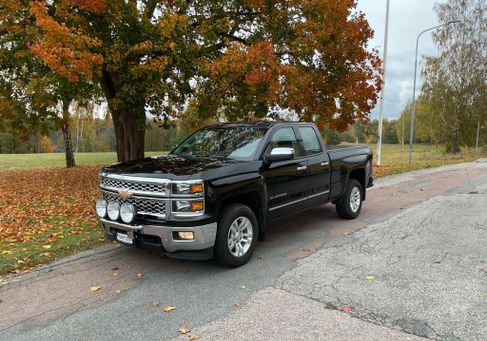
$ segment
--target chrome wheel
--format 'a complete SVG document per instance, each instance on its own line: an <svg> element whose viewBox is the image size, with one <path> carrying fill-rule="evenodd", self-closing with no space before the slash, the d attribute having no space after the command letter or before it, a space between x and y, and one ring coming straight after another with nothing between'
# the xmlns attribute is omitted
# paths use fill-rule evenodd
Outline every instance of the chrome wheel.
<svg viewBox="0 0 487 341"><path fill-rule="evenodd" d="M350 193L350 207L351 209L354 213L358 211L360 207L361 201L361 196L360 189L357 187L353 187Z"/></svg>
<svg viewBox="0 0 487 341"><path fill-rule="evenodd" d="M231 254L236 257L241 257L245 255L251 247L253 236L253 227L249 219L244 216L240 216L235 219L232 223L229 229L227 238L227 242L228 248Z"/></svg>

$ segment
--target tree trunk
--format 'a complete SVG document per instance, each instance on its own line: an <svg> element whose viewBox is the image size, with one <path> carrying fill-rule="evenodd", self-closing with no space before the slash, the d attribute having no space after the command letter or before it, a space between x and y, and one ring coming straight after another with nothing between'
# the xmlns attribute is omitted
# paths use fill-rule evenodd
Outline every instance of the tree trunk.
<svg viewBox="0 0 487 341"><path fill-rule="evenodd" d="M103 68L100 83L108 103L115 131L116 141L117 158L119 162L124 162L144 158L145 116L145 102L141 101L140 105L132 105L126 104L121 107L113 108L110 104L113 99L117 96L123 99L123 95L117 93L117 84L116 80L117 76L117 72L110 72Z"/></svg>
<svg viewBox="0 0 487 341"><path fill-rule="evenodd" d="M115 131L117 146L117 158L119 162L124 162L144 158L145 116L145 112L143 108L132 114L112 112L112 117Z"/></svg>
<svg viewBox="0 0 487 341"><path fill-rule="evenodd" d="M65 151L66 167L68 168L72 168L76 166L74 156L72 145L72 140L70 130L70 115L69 111L70 101L66 100L63 103L63 108L62 127L61 127L63 135L64 143L65 147Z"/></svg>
<svg viewBox="0 0 487 341"><path fill-rule="evenodd" d="M457 128L455 128L454 132L453 141L451 149L451 153L454 154L456 154L458 151L458 135L459 129Z"/></svg>

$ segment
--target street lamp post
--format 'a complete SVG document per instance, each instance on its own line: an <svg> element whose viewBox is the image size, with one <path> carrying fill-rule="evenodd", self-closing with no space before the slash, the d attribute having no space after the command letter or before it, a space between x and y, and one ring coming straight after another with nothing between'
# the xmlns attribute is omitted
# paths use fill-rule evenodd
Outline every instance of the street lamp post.
<svg viewBox="0 0 487 341"><path fill-rule="evenodd" d="M389 14L390 2L391 1L387 0L386 5L385 31L384 40L383 65L382 85L380 103L379 114L378 131L377 152L376 165L380 167L381 161L381 149L382 145L383 125L383 117L385 89L385 80L386 68L387 52L388 34L389 18Z"/></svg>
<svg viewBox="0 0 487 341"><path fill-rule="evenodd" d="M413 89L413 99L411 117L410 133L409 156L409 167L413 166L412 165L412 152L414 133L414 118L416 106L416 88L417 68L417 64L419 44L419 40L421 36L425 33L436 29L441 27L460 22L460 20L453 20L455 21L450 21L444 24L439 25L426 29L419 33L416 39L415 60L414 76Z"/></svg>

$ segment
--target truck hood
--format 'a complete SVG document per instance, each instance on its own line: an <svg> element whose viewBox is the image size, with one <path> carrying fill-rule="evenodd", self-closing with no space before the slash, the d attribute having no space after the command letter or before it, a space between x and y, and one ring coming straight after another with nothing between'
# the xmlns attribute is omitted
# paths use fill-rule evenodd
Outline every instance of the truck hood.
<svg viewBox="0 0 487 341"><path fill-rule="evenodd" d="M238 166L245 163L231 159L222 157L205 157L183 156L172 154L165 156L151 157L133 161L115 164L102 169L101 172L111 174L123 174L135 176L154 178L180 179L201 178L205 180L215 177L213 170L219 169L218 174L224 175L221 173L237 173ZM222 172L221 169L223 168L229 168Z"/></svg>

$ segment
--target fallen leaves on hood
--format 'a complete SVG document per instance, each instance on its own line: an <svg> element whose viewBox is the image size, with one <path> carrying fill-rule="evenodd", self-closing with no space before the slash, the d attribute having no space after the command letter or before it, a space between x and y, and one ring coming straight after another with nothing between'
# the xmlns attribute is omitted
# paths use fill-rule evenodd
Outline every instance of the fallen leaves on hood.
<svg viewBox="0 0 487 341"><path fill-rule="evenodd" d="M174 306L167 306L162 309L162 310L167 313L168 313L176 309L176 307Z"/></svg>
<svg viewBox="0 0 487 341"><path fill-rule="evenodd" d="M93 292L99 291L99 290L103 288L100 286L92 286L91 288L90 286L90 291Z"/></svg>
<svg viewBox="0 0 487 341"><path fill-rule="evenodd" d="M188 327L184 327L184 326L180 328L179 327L178 332L182 334L186 334L190 332L191 331Z"/></svg>

